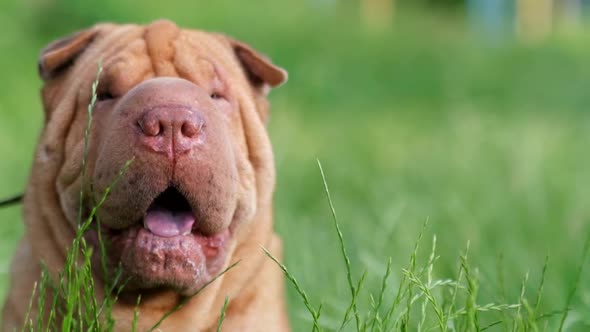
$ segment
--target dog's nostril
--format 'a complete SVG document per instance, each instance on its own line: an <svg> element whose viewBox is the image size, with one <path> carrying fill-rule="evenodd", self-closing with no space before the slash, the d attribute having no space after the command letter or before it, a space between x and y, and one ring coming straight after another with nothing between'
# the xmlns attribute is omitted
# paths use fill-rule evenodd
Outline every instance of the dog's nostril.
<svg viewBox="0 0 590 332"><path fill-rule="evenodd" d="M145 118L143 119L138 121L138 125L146 136L159 136L162 131L162 125L158 119L154 118Z"/></svg>
<svg viewBox="0 0 590 332"><path fill-rule="evenodd" d="M188 120L190 121L184 121L182 125L181 126L181 134L186 137L191 138L192 138L196 137L199 133L201 128L201 124L197 121L197 122Z"/></svg>

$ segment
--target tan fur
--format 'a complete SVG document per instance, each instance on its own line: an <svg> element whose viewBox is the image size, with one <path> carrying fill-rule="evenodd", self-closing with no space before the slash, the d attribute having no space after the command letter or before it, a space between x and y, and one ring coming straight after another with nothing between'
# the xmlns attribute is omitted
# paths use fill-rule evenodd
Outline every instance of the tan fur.
<svg viewBox="0 0 590 332"><path fill-rule="evenodd" d="M98 198L127 160L136 158L99 213L102 222L113 229L127 229L139 217L155 194L174 181L200 211L200 231L207 235L229 230L231 234L215 271L239 260L238 266L212 284L166 320L160 327L162 331L210 331L215 329L225 297L230 299L224 326L224 331L289 331L284 301L282 272L263 253L260 246L266 247L277 256L281 257L281 241L272 231L272 200L275 178L272 150L265 128L267 88L277 86L286 80L286 73L247 45L221 35L181 29L169 21L158 21L146 26L101 24L50 45L41 53L39 69L45 83L42 92L46 121L37 149L24 203L26 231L12 264L11 287L3 311L2 331L9 331L22 326L34 282L39 278L41 261L47 265L54 277L63 266L66 252L74 237L78 215L78 196L82 186L81 166L87 105L99 58L104 69L99 88L106 86L116 101L100 102L94 110L86 182L94 181L96 194L85 188L87 200ZM149 284L152 276L146 275L146 263L139 263L123 255L122 260L137 269L135 286L131 286L113 309L117 331L128 331L133 315L136 294L141 294L139 332L148 329L166 312L177 304L181 296L199 285L177 284L143 293L141 288ZM171 103L187 106L205 120L203 144L178 140L159 145L130 129L137 117L144 119L148 109ZM180 274L162 270L165 276L183 277L184 268L165 256ZM218 91L224 96L220 101L208 97ZM102 284L102 276L96 272L95 277L98 286ZM175 109L164 111L187 115ZM37 308L33 308L32 317L36 316Z"/></svg>

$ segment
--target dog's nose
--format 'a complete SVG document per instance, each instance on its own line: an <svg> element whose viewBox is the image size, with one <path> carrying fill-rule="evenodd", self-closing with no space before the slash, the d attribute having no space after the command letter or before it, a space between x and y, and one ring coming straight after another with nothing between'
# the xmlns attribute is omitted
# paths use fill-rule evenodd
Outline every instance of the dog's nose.
<svg viewBox="0 0 590 332"><path fill-rule="evenodd" d="M166 105L149 109L141 116L137 123L141 131L141 140L144 145L154 152L163 153L171 157L188 152L197 144L203 130L204 121L201 115L197 112L187 107L179 106L170 106Z"/></svg>

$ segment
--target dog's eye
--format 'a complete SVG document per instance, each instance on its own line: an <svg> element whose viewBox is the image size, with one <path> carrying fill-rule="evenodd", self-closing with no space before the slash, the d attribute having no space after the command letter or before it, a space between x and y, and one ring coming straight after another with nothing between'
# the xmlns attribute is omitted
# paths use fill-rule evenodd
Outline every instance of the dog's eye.
<svg viewBox="0 0 590 332"><path fill-rule="evenodd" d="M219 110L228 112L229 111L230 111L232 107L230 106L232 105L227 96L221 93L217 92L214 92L210 94L210 98L212 99L214 107Z"/></svg>

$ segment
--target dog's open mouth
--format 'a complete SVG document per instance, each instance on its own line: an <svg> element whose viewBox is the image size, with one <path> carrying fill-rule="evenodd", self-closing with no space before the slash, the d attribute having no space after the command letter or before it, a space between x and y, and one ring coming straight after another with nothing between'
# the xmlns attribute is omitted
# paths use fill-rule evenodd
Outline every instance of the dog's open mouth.
<svg viewBox="0 0 590 332"><path fill-rule="evenodd" d="M196 218L188 202L182 194L173 187L170 187L155 199L146 212L143 221L143 227L155 235L167 238L182 235L189 235L195 225Z"/></svg>
<svg viewBox="0 0 590 332"><path fill-rule="evenodd" d="M190 293L208 281L223 268L227 254L227 244L230 238L229 229L212 235L205 235L198 231L198 219L185 196L172 185L155 198L145 213L142 221L122 230L113 230L102 226L106 239L106 247L109 259L113 265L121 264L124 273L129 279L127 289L167 287Z"/></svg>

